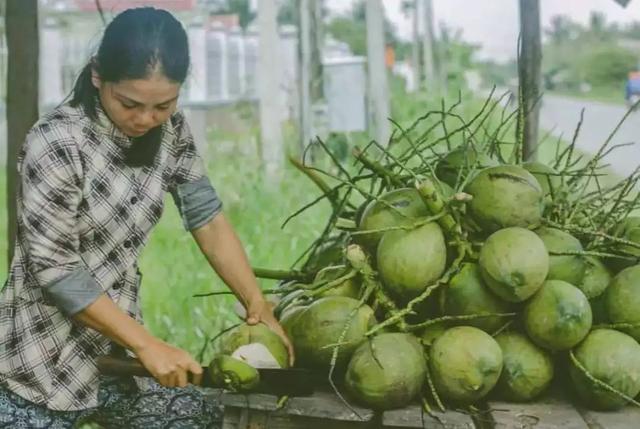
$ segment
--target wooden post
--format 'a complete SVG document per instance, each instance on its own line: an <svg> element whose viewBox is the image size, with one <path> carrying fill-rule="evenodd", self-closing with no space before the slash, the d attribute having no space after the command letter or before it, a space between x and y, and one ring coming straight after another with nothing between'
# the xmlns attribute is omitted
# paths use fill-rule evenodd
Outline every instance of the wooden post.
<svg viewBox="0 0 640 429"><path fill-rule="evenodd" d="M413 86L413 90L416 90L419 86L421 79L420 46L419 23L419 0L413 0L412 5L412 64Z"/></svg>
<svg viewBox="0 0 640 429"><path fill-rule="evenodd" d="M17 160L19 149L22 145L28 131L38 119L38 101L39 73L38 67L39 45L38 22L38 0L8 0L6 7L6 31L8 51L7 92L7 167L8 247L9 265L13 256L14 243L16 235L17 216L16 211L16 193L19 180L17 170Z"/></svg>
<svg viewBox="0 0 640 429"><path fill-rule="evenodd" d="M310 0L299 0L299 27L298 31L299 39L299 70L300 88L299 92L300 98L300 109L299 126L301 150L301 157L311 139L311 97L310 93L311 83L311 52L312 48L311 43L311 19Z"/></svg>
<svg viewBox="0 0 640 429"><path fill-rule="evenodd" d="M523 115L519 116L519 120L524 120L524 124L519 124L517 130L522 129L524 133L523 150L523 160L534 160L538 138L541 78L541 62L542 58L541 41L539 0L520 0L520 12L521 46L519 66L519 81L522 103L520 107L523 111Z"/></svg>
<svg viewBox="0 0 640 429"><path fill-rule="evenodd" d="M368 127L374 131L374 137L380 145L387 145L390 134L390 129L389 118L390 114L388 85L384 54L385 50L384 31L383 23L384 19L383 10L381 0L367 0L366 5L367 51L369 91L370 104L372 113L371 115L373 127Z"/></svg>
<svg viewBox="0 0 640 429"><path fill-rule="evenodd" d="M323 18L323 0L309 0L311 8L310 36L311 40L311 52L310 95L312 103L316 102L324 98L323 81L323 66L322 61L324 37Z"/></svg>
<svg viewBox="0 0 640 429"><path fill-rule="evenodd" d="M423 0L424 14L423 54L424 68L424 85L427 89L437 87L439 86L437 81L434 56L434 25L432 1L430 0Z"/></svg>
<svg viewBox="0 0 640 429"><path fill-rule="evenodd" d="M259 0L258 6L259 44L258 67L258 89L260 114L261 146L263 165L267 180L273 185L280 181L284 161L281 123L282 115L279 110L281 105L280 100L281 95L280 84L281 74L279 70L279 64L280 58L273 53L278 51L279 39L277 25L277 7L276 0Z"/></svg>

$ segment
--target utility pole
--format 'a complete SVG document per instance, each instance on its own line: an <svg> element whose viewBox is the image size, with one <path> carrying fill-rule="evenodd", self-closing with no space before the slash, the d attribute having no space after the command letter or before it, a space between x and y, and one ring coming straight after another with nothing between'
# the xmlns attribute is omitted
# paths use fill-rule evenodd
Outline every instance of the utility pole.
<svg viewBox="0 0 640 429"><path fill-rule="evenodd" d="M424 85L427 89L437 87L439 86L437 81L436 72L434 50L434 24L432 0L422 0L424 16L423 52L424 70Z"/></svg>
<svg viewBox="0 0 640 429"><path fill-rule="evenodd" d="M260 117L261 141L261 152L263 164L267 180L272 184L276 184L280 181L284 159L282 139L282 133L280 107L281 87L280 83L281 75L279 65L280 57L273 53L278 51L279 39L277 25L277 7L276 0L259 0L258 6L259 44L258 67L258 86Z"/></svg>
<svg viewBox="0 0 640 429"><path fill-rule="evenodd" d="M298 6L299 14L299 27L298 31L299 39L299 53L300 99L300 129L301 157L304 152L311 139L311 97L310 93L311 85L311 73L312 69L311 64L311 19L310 0L299 0Z"/></svg>
<svg viewBox="0 0 640 429"><path fill-rule="evenodd" d="M9 263L12 259L17 226L16 198L19 179L17 169L17 161L19 149L22 145L29 130L38 119L39 55L38 0L8 0L6 7L6 34L8 50L7 89L7 170L8 243L7 247L8 251Z"/></svg>
<svg viewBox="0 0 640 429"><path fill-rule="evenodd" d="M310 94L312 102L316 102L324 98L323 81L323 66L322 61L324 41L323 14L323 0L310 0L311 20L310 30L311 38L311 71Z"/></svg>
<svg viewBox="0 0 640 429"><path fill-rule="evenodd" d="M381 0L366 0L366 9L367 47L367 52L369 91L372 123L369 129L373 128L375 138L380 145L387 146L390 135L390 131L389 118L390 114L388 81L384 54L385 50L384 29L384 13Z"/></svg>
<svg viewBox="0 0 640 429"><path fill-rule="evenodd" d="M541 83L541 64L542 56L539 0L520 0L520 16L521 46L519 62L519 87L521 103L520 107L521 111L518 117L518 123L517 132L523 131L524 138L522 155L524 160L534 160L538 138L539 116L539 103Z"/></svg>
<svg viewBox="0 0 640 429"><path fill-rule="evenodd" d="M413 0L411 14L412 12L412 64L413 86L414 91L419 87L421 79L420 48L419 21L419 4L420 0Z"/></svg>

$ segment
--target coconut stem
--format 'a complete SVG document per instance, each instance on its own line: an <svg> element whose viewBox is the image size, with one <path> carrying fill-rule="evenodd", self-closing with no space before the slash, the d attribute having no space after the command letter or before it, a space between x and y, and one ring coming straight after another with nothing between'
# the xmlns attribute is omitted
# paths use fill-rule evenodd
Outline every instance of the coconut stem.
<svg viewBox="0 0 640 429"><path fill-rule="evenodd" d="M386 320L371 328L365 335L369 336L373 335L382 329L386 327L391 326L397 323L405 317L413 313L413 307L427 298L444 282L441 280L425 289L425 291L419 296L410 301L404 309L400 310Z"/></svg>
<svg viewBox="0 0 640 429"><path fill-rule="evenodd" d="M401 310L391 317L371 328L365 335L369 337L385 327L394 325L399 320L409 315L414 313L413 307L427 299L434 291L442 285L448 283L452 275L458 271L461 263L465 256L464 249L453 262L451 266L443 276L433 284L427 287L424 292L417 297L411 300L404 309Z"/></svg>
<svg viewBox="0 0 640 429"><path fill-rule="evenodd" d="M630 329L635 329L640 327L640 322L635 322L637 323L621 323L603 324L599 324L592 327L592 329L613 329L617 330Z"/></svg>
<svg viewBox="0 0 640 429"><path fill-rule="evenodd" d="M518 315L516 313L510 312L512 313L500 313L478 314L466 315L448 316L444 316L426 321L419 324L408 325L408 329L412 331L417 330L423 329L429 326L443 322L460 321L466 321L494 317L510 317Z"/></svg>
<svg viewBox="0 0 640 429"><path fill-rule="evenodd" d="M403 225L387 227L383 228L366 230L354 231L350 233L353 236L362 235L366 235L391 231L399 230L410 231L433 221L437 221L445 215L445 213L441 213L436 215L421 219L409 225Z"/></svg>
<svg viewBox="0 0 640 429"><path fill-rule="evenodd" d="M446 212L446 207L444 202L433 181L429 179L425 179L420 182L416 183L416 187L423 201L430 212L435 214L442 213L446 213L438 221L439 225L444 229L447 234L456 238L462 236L462 230L452 215Z"/></svg>
<svg viewBox="0 0 640 429"><path fill-rule="evenodd" d="M357 147L355 147L352 152L355 158L359 161L368 169L372 171L382 178L386 178L394 185L398 187L403 187L404 185L398 178L398 177L386 168L381 164L368 158L363 151L362 151Z"/></svg>
<svg viewBox="0 0 640 429"><path fill-rule="evenodd" d="M357 271L352 269L345 274L338 278L334 280L321 282L316 285L312 285L312 289L307 293L305 293L305 297L311 298L315 297L323 293L336 287L344 282L353 278L357 275Z"/></svg>
<svg viewBox="0 0 640 429"><path fill-rule="evenodd" d="M310 280L311 274L300 271L292 270L279 270L259 268L252 268L254 273L256 277L260 278L278 280L294 280L302 282L306 282Z"/></svg>
<svg viewBox="0 0 640 429"><path fill-rule="evenodd" d="M438 394L432 379L430 368L428 363L427 362L426 372L426 376L428 385L431 393L437 405L441 412L445 413L445 408Z"/></svg>
<svg viewBox="0 0 640 429"><path fill-rule="evenodd" d="M631 261L635 261L639 258L619 255L610 253L593 251L570 251L554 252L550 251L549 254L553 256L593 256L602 258L621 259Z"/></svg>
<svg viewBox="0 0 640 429"><path fill-rule="evenodd" d="M289 159L290 163L314 182L323 193L330 202L335 212L339 205L338 189L335 188L333 189L328 185L318 173L318 172L308 168L301 162L291 156Z"/></svg>
<svg viewBox="0 0 640 429"><path fill-rule="evenodd" d="M382 307L389 317L395 316L400 310L393 301L384 292L381 287L376 287L375 292L375 296L377 301ZM397 320L397 325L398 329L402 332L407 332L409 327L402 316Z"/></svg>
<svg viewBox="0 0 640 429"><path fill-rule="evenodd" d="M362 420L362 417L357 412L345 399L338 389L333 380L333 375L337 362L340 345L343 343L347 333L359 309L370 297L374 290L374 286L370 283L366 285L363 295L359 301L359 305L354 308L349 315L344 327L338 339L337 344L333 349L328 377L329 382L334 392L351 411Z"/></svg>
<svg viewBox="0 0 640 429"><path fill-rule="evenodd" d="M636 406L640 408L640 403L635 400L629 396L619 391L613 387L606 383L598 379L591 374L579 361L575 356L572 350L568 353L570 353L570 357L572 362L591 382L608 391L622 398Z"/></svg>
<svg viewBox="0 0 640 429"><path fill-rule="evenodd" d="M599 231L593 231L583 228L577 227L570 225L564 226L550 220L546 219L543 221L545 225L555 228L563 229L568 232L573 233L592 236L599 237L617 244L621 244L640 249L640 244L629 240L618 237Z"/></svg>

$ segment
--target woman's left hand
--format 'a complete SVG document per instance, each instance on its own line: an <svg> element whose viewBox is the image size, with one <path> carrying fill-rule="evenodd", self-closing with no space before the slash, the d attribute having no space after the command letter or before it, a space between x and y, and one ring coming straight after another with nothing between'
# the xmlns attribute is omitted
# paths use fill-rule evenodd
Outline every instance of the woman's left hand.
<svg viewBox="0 0 640 429"><path fill-rule="evenodd" d="M262 298L254 301L248 304L246 322L250 325L255 325L261 322L268 326L273 331L281 337L288 351L289 361L290 366L294 366L295 358L293 345L282 327L274 315L272 305L266 300Z"/></svg>

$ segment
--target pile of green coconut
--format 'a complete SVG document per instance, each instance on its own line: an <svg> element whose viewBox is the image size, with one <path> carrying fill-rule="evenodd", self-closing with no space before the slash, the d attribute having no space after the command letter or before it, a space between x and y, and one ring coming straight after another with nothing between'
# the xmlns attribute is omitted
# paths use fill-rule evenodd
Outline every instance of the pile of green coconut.
<svg viewBox="0 0 640 429"><path fill-rule="evenodd" d="M351 402L375 409L397 408L420 402L441 407L467 405L494 398L509 401L535 401L555 382L592 409L616 410L633 401L640 392L640 219L633 216L638 204L637 174L615 181L602 168L607 143L596 157L586 160L578 156L573 144L558 152L552 162L522 162L518 147L507 158L498 141L489 143L467 136L457 145L426 135L399 149L374 146L353 153L360 170L332 174L333 186L322 178L324 171L297 163L298 168L317 183L334 209L324 232L307 253L300 268L280 277L276 314L294 344L298 366L324 371ZM262 328L242 326L228 334L236 339L241 330L248 337L242 343L261 342L286 366L286 352L278 339ZM401 141L408 131L394 137Z"/></svg>

